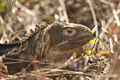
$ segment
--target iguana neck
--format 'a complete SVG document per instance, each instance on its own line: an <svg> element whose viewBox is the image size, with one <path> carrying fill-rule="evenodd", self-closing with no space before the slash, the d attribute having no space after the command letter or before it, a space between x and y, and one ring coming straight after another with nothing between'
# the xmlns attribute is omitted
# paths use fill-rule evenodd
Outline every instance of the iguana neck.
<svg viewBox="0 0 120 80"><path fill-rule="evenodd" d="M39 57L41 60L45 54L46 52L47 54L47 49L45 48L49 48L46 46L50 46L48 44L49 38L48 40L49 36L46 34L44 34L46 26L44 26L41 28L26 40L27 41L22 42L22 45L26 47L25 49L25 53L26 53L30 54L36 58Z"/></svg>

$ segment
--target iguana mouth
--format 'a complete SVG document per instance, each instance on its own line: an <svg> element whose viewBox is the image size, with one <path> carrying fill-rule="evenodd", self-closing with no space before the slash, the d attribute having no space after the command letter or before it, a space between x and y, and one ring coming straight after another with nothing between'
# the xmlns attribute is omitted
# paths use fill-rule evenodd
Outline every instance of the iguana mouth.
<svg viewBox="0 0 120 80"><path fill-rule="evenodd" d="M74 39L62 42L60 44L56 45L56 49L58 47L60 49L64 50L64 49L67 50L67 48L71 48L72 49L80 47L85 44L92 39L91 35L87 35L86 37L80 36L80 38L76 39ZM55 47L54 46L54 48L55 48ZM64 47L65 48L63 48L63 47Z"/></svg>
<svg viewBox="0 0 120 80"><path fill-rule="evenodd" d="M57 48L64 51L64 50L67 51L65 50L70 50L78 48L89 42L92 38L92 33L87 32L85 35L84 33L77 36L73 37L70 39L65 41L58 44L54 47L52 48L55 49L53 48L57 49Z"/></svg>
<svg viewBox="0 0 120 80"><path fill-rule="evenodd" d="M87 40L87 41L92 39L92 33L85 33L87 34L82 34L72 38L69 40L67 41L72 42L83 42Z"/></svg>
<svg viewBox="0 0 120 80"><path fill-rule="evenodd" d="M80 42L84 42L88 41L92 39L91 36L86 37L88 38L83 37L85 38L75 40L71 40L68 42L77 42L75 43Z"/></svg>

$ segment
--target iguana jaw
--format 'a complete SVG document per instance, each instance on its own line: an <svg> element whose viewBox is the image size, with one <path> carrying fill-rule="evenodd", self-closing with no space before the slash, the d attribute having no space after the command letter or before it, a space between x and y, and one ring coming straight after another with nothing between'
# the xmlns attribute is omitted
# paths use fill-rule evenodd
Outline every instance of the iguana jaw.
<svg viewBox="0 0 120 80"><path fill-rule="evenodd" d="M65 51L69 50L73 50L81 47L87 43L92 39L92 33L88 32L88 33L85 34L85 33L77 36L75 37L60 43L50 49L57 50Z"/></svg>
<svg viewBox="0 0 120 80"><path fill-rule="evenodd" d="M50 63L56 63L56 65L52 65L51 67L55 67L53 68L61 66L61 64L65 63L73 54L73 52L77 49L81 47L91 40L92 38L92 33L88 32L86 32L85 36L84 34L82 35L83 34L76 36L76 39L75 37L70 39L71 40L67 40L60 43L55 46L51 47L48 52L47 57L47 61Z"/></svg>

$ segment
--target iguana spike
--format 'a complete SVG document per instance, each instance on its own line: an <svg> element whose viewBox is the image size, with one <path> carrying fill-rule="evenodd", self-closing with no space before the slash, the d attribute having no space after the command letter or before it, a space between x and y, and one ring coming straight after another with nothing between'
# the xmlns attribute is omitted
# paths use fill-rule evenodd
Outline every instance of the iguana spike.
<svg viewBox="0 0 120 80"><path fill-rule="evenodd" d="M27 37L22 37L22 39L23 41L29 38Z"/></svg>
<svg viewBox="0 0 120 80"><path fill-rule="evenodd" d="M21 39L18 41L23 42L23 40Z"/></svg>
<svg viewBox="0 0 120 80"><path fill-rule="evenodd" d="M40 28L39 24L38 26L37 24L36 27Z"/></svg>
<svg viewBox="0 0 120 80"><path fill-rule="evenodd" d="M30 31L32 34L35 33L31 28Z"/></svg>
<svg viewBox="0 0 120 80"><path fill-rule="evenodd" d="M38 32L39 27L38 29L36 26L35 31L36 32Z"/></svg>
<svg viewBox="0 0 120 80"><path fill-rule="evenodd" d="M35 32L39 32L38 31L40 28L40 26L38 25L36 25Z"/></svg>
<svg viewBox="0 0 120 80"><path fill-rule="evenodd" d="M28 33L29 34L25 34L26 37L30 37L32 35Z"/></svg>

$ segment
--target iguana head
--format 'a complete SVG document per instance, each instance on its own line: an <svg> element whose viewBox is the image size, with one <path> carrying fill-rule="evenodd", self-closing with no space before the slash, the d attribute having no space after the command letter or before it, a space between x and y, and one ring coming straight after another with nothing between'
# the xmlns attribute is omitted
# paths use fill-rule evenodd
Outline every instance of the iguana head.
<svg viewBox="0 0 120 80"><path fill-rule="evenodd" d="M47 32L49 34L50 38L50 43L49 41L51 48L51 49L56 50L66 51L67 50L73 50L77 48L79 48L86 44L88 41L92 39L92 34L91 30L87 27L83 25L80 24L68 23L69 24L61 22L57 23L58 22L51 24L48 29Z"/></svg>
<svg viewBox="0 0 120 80"><path fill-rule="evenodd" d="M40 62L54 63L58 63L58 64L62 63L62 64L72 56L73 52L74 51L78 48L82 47L84 45L90 40L92 39L92 34L91 30L87 27L83 25L79 24L69 23L59 22L55 22L51 24L38 30L38 32L31 36L32 37L28 39L28 47L26 52L28 52L34 54L35 54L36 58L36 59L40 60ZM29 44L29 43L33 43L31 44Z"/></svg>
<svg viewBox="0 0 120 80"><path fill-rule="evenodd" d="M43 47L42 45L42 48L40 52L40 57L44 57L43 58L39 58L43 61L50 63L55 63L56 65L52 64L51 65L55 67L56 67L56 66L58 63L60 66L62 62L62 64L72 56L74 51L78 48L82 47L84 45L89 41L92 39L92 34L91 30L87 27L83 25L79 24L70 23L66 24L68 23L58 22L56 22L52 24L47 26L44 30L43 33L43 39L41 43L45 46ZM39 57L38 55L37 57Z"/></svg>

